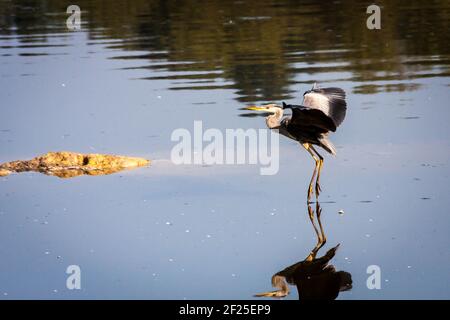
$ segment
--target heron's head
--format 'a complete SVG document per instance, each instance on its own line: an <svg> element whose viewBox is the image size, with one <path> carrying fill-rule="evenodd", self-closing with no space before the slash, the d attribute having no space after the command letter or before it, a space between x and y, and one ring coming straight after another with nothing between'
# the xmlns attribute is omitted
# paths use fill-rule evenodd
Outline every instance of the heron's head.
<svg viewBox="0 0 450 320"><path fill-rule="evenodd" d="M283 110L282 106L275 104L264 104L266 105L256 106L251 106L244 108L247 110L258 111L262 111L262 112L274 114L279 112Z"/></svg>

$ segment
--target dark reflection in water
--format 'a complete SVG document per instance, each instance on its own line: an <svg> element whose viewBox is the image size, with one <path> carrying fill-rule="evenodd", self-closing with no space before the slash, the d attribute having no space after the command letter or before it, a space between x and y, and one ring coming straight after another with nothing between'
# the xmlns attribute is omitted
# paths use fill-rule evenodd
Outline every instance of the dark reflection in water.
<svg viewBox="0 0 450 320"><path fill-rule="evenodd" d="M295 285L297 288L299 299L304 300L332 300L338 298L339 292L351 290L352 286L352 278L350 273L343 271L336 271L335 267L330 263L339 247L339 244L329 250L321 257L317 258L318 251L326 244L326 236L320 218L322 210L319 203L317 201L315 214L310 204L308 204L308 214L317 237L317 243L306 258L278 272L272 276L272 285L279 290L254 295L260 297L286 297L290 292L288 284ZM317 226L314 219L317 218Z"/></svg>
<svg viewBox="0 0 450 320"><path fill-rule="evenodd" d="M415 90L420 86L417 79L450 75L450 3L445 0L425 2L417 0L401 1L376 1L382 7L382 29L374 31L366 29L366 1L275 1L271 0L251 1L142 1L110 1L80 0L76 2L82 9L82 28L88 35L90 45L102 44L108 49L120 51L110 58L140 63L123 69L146 71L147 75L139 75L138 79L166 79L171 81L170 90L199 90L234 89L240 102L279 100L292 98L291 86L296 83L353 81L355 92L366 94L384 91L404 91ZM15 38L25 47L30 44L38 43L27 48L32 51L21 54L34 55L46 54L36 51L48 49L47 41L52 37L67 37L69 33L64 26L66 3L55 0L45 1L29 0L25 1L0 1L0 10L3 14L0 23L2 41ZM129 51L143 51L143 53L125 54Z"/></svg>

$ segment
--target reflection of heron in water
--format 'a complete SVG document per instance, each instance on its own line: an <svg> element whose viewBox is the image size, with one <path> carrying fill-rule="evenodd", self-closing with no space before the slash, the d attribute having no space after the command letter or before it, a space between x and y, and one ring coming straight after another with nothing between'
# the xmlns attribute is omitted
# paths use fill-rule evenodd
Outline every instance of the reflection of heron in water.
<svg viewBox="0 0 450 320"><path fill-rule="evenodd" d="M308 213L318 239L317 243L310 253L305 259L290 266L272 276L272 286L279 289L278 290L256 294L257 297L286 297L290 292L288 284L296 285L300 299L319 300L331 300L336 298L341 291L346 291L352 289L352 281L350 273L343 271L336 271L335 266L328 264L334 256L340 244L327 251L325 255L319 258L315 258L318 252L326 242L325 234L320 220L321 210L320 205L317 201L316 206L316 215L319 227L317 227L314 221L314 211L308 203Z"/></svg>
<svg viewBox="0 0 450 320"><path fill-rule="evenodd" d="M259 106L251 106L244 109L250 110L261 111L272 114L266 117L266 124L271 129L279 129L280 133L288 137L301 143L301 144L315 160L315 168L308 188L307 197L309 203L313 190L313 184L315 177L315 193L317 198L321 192L321 188L319 183L321 170L323 165L323 158L312 145L318 145L333 155L336 155L336 149L328 138L329 131L335 132L338 126L343 122L346 112L345 92L339 88L319 88L315 83L310 91L305 91L302 105L288 105L283 102L282 106L275 104L270 104ZM284 109L292 109L292 115L283 117L283 113Z"/></svg>

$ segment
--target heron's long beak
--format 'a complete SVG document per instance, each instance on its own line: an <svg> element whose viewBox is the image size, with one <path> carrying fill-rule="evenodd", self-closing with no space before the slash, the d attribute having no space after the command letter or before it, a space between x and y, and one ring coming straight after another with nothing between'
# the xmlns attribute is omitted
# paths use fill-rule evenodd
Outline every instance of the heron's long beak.
<svg viewBox="0 0 450 320"><path fill-rule="evenodd" d="M243 109L247 110L260 111L265 111L266 109L266 107L262 106L250 106Z"/></svg>
<svg viewBox="0 0 450 320"><path fill-rule="evenodd" d="M268 297L281 298L286 297L289 293L289 291L277 290L278 291L273 291L256 294L255 293L254 297Z"/></svg>

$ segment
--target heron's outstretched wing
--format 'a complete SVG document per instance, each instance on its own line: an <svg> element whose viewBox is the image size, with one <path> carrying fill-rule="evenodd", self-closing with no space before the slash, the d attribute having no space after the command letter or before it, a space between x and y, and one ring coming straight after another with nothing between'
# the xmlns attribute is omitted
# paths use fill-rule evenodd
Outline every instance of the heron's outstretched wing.
<svg viewBox="0 0 450 320"><path fill-rule="evenodd" d="M289 105L283 104L283 108L286 109L288 108L292 110L292 116L289 121L288 125L288 129L294 132L297 130L301 133L310 133L314 135L328 132L329 131L336 131L336 126L333 120L328 116L321 110L314 108L307 107L298 105Z"/></svg>
<svg viewBox="0 0 450 320"><path fill-rule="evenodd" d="M327 116L331 118L337 128L341 123L342 123L345 117L346 113L346 109L345 92L340 88L335 87L325 88L318 88L317 86L313 86L313 89L305 92L304 97L302 104L304 106L312 109L316 109L321 111Z"/></svg>

